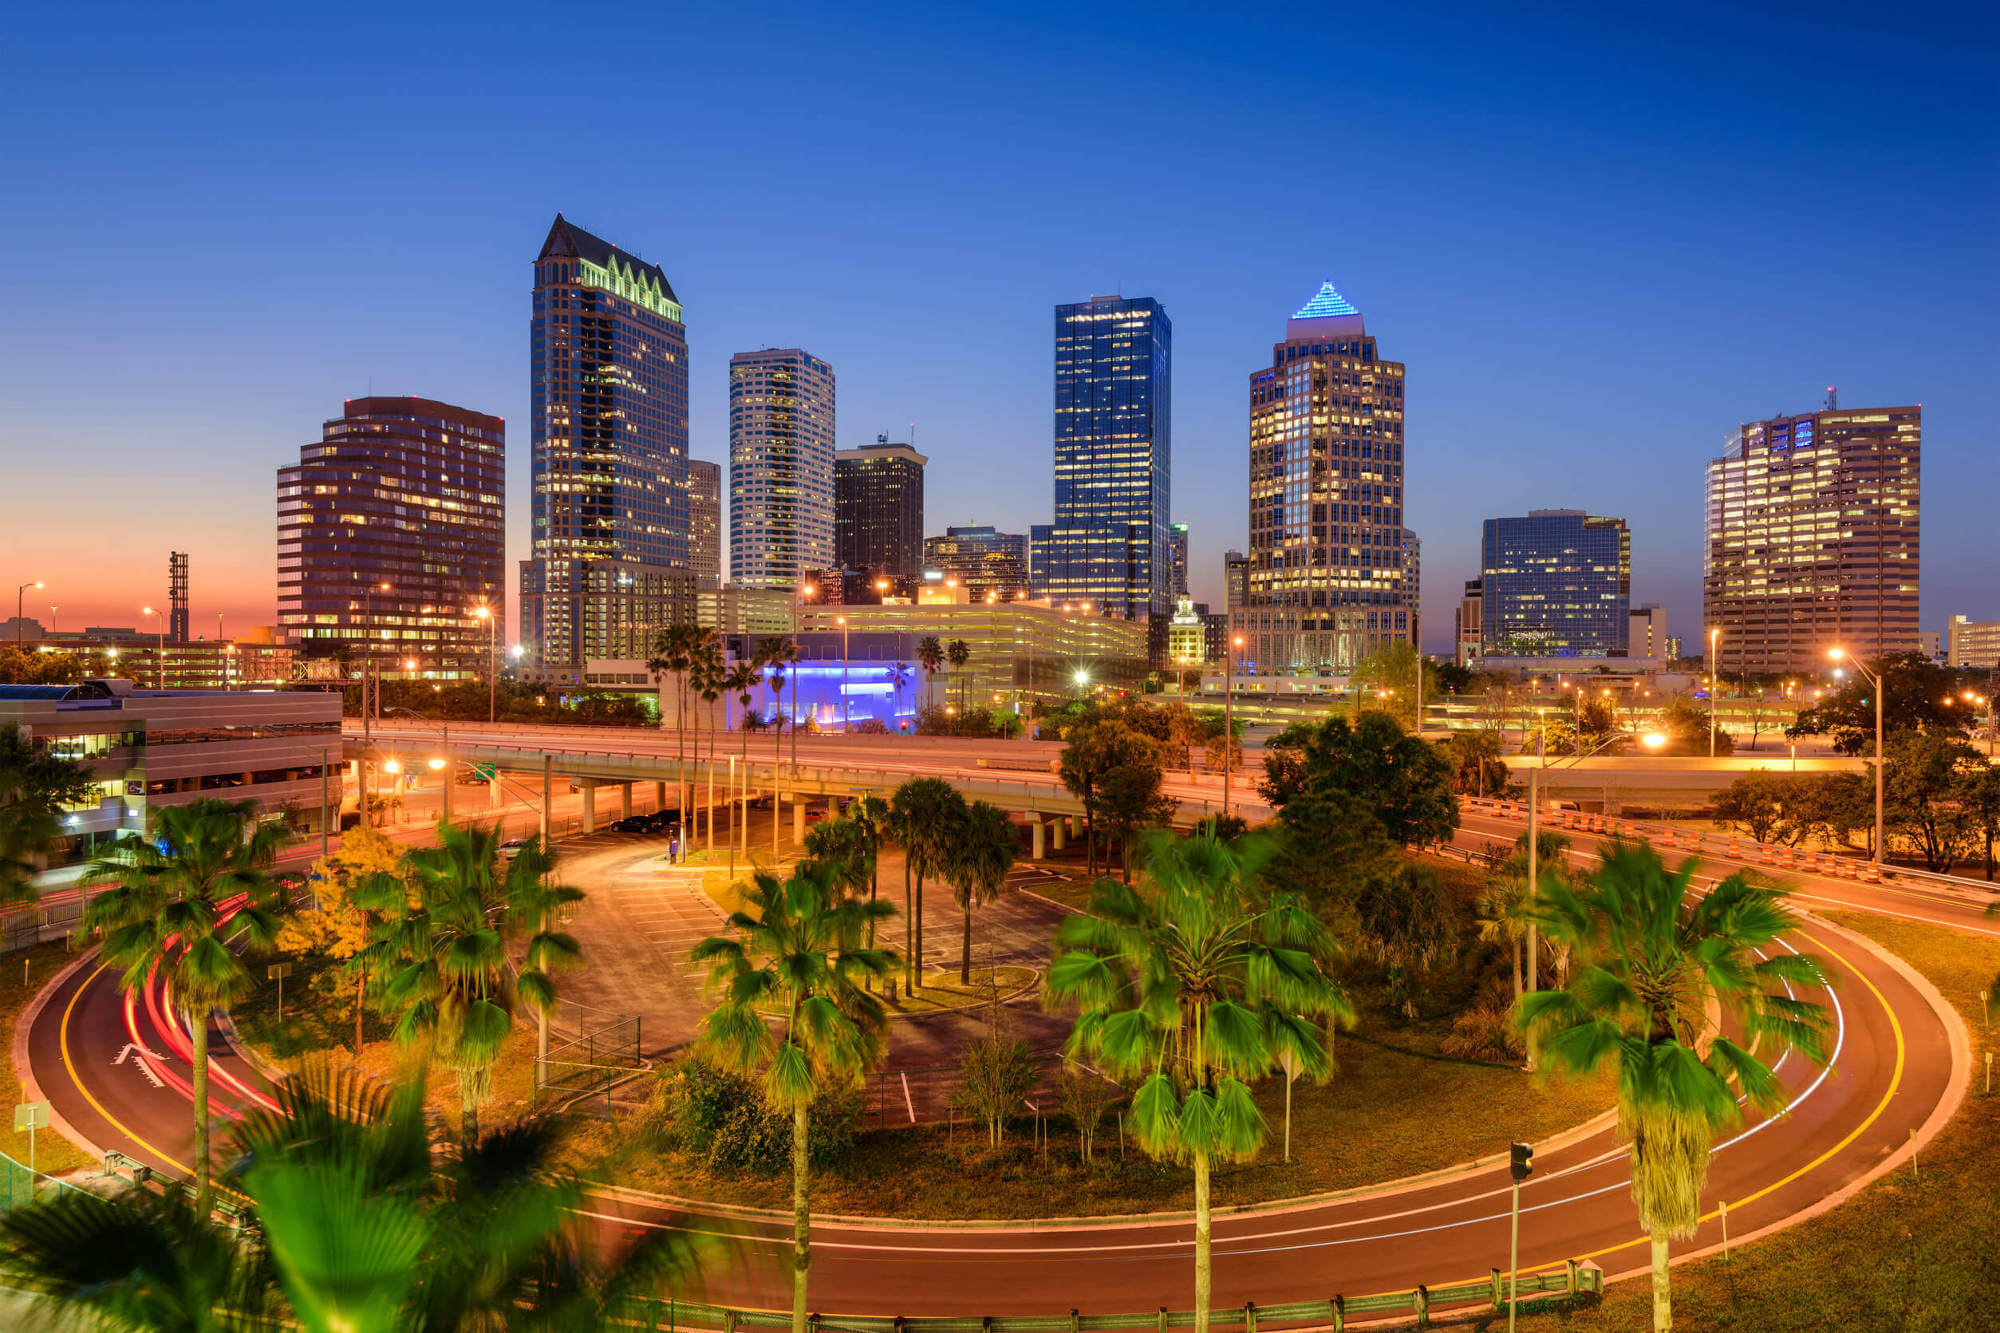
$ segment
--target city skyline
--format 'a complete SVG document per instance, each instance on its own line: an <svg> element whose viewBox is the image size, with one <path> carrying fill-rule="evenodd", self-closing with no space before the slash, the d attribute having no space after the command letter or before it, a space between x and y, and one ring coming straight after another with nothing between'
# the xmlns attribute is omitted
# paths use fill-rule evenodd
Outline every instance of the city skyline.
<svg viewBox="0 0 2000 1333"><path fill-rule="evenodd" d="M313 112L248 117L247 146L223 144L173 116L132 125L164 21L139 16L83 49L79 35L24 33L22 133L4 151L17 180L57 201L64 225L50 231L29 210L2 223L40 255L6 294L11 412L0 438L18 471L4 503L20 577L47 580L64 624L133 624L165 597L165 554L189 549L196 572L192 628L274 623L276 583L262 481L336 400L415 393L526 420L520 258L557 208L665 265L701 315L690 330L692 453L724 457L727 354L738 347L806 345L841 367L846 448L887 430L933 456L930 533L974 517L1014 532L1047 519L1046 475L1003 460L1047 455L1045 311L1090 289L1153 294L1176 318L1177 513L1194 533L1190 581L1197 599L1220 605L1221 551L1246 545L1239 375L1274 310L1331 275L1421 376L1405 522L1426 544L1425 647L1448 651L1455 589L1476 571L1480 519L1554 505L1625 514L1646 555L1632 597L1662 603L1679 634L1699 626L1702 468L1738 424L1811 409L1830 383L1850 402L1923 403L1927 427L1922 628L2000 614L1983 579L1979 481L1996 445L1981 406L1982 368L1996 361L1989 224L1993 90L1973 82L1984 27L1860 34L1802 12L1746 16L1743 43L1716 50L1681 32L1625 19L1579 34L1534 19L1424 71L1414 25L1363 17L1372 59L1344 72L1343 99L1381 118L1362 154L1408 189L1339 222L1299 228L1338 184L1299 180L1283 199L1259 200L1230 156L1246 125L1313 94L1305 72L1204 20L1177 34L1119 32L1132 68L980 134L973 160L924 179L925 227L821 227L790 206L751 227L735 169L703 138L749 104L718 77L695 70L673 100L692 121L663 146L675 180L557 186L459 146L549 143L523 95L498 91L467 114L491 67L529 68L527 32L411 32L413 48L442 63L437 92L345 83L327 106L349 129L272 169L312 133ZM1131 151L1154 172L1146 215L1099 239L1097 210L992 204L990 173L1062 173L1080 152L1053 132L1065 114L1176 79L1198 64L1209 76L1186 120ZM972 85L873 90L829 116L829 131L849 143L877 115L1039 90L1076 59L996 20L969 17L897 36L900 51ZM1767 41L1822 62L1878 52L1885 108L1793 107L1747 75ZM844 206L887 185L878 217L914 211L897 173L941 142L929 132L812 182ZM104 531L81 460L157 476L156 504ZM1775 194L1838 175L1844 190L1799 216L1718 207L1747 182ZM424 180L391 204L290 187L367 166L392 185ZM237 29L225 54L193 52L182 78L284 41L283 23ZM382 256L398 245L450 265L448 303ZM1568 91L1511 75L1521 65L1621 71ZM204 250L216 206L255 211L260 225ZM795 38L832 55L854 55L861 37L808 21ZM1484 206L1461 220L1422 175L1478 192ZM1851 334L1855 281L1892 340ZM1089 47L1114 26L1088 15L1065 21L1066 46ZM929 346L937 321L972 309L950 358ZM725 42L730 21L695 15L676 40ZM34 110L36 81L60 71L77 95ZM516 431L507 488L529 495L526 431ZM509 563L526 555L527 504L509 512ZM1485 135L1549 146L1482 162ZM1745 122L1761 132L1715 155L1715 128ZM1893 228L1866 201L1874 191L1909 205ZM122 316L109 331L80 313L116 301ZM237 303L249 297L258 337L245 348ZM1602 122L1580 129L1573 113L1598 96ZM954 58L976 48L993 56L969 76ZM283 271L284 296L243 275ZM826 77L800 65L804 102ZM404 119L419 126L415 147L395 146ZM295 77L332 54L302 51ZM210 464L159 469L162 456Z"/></svg>

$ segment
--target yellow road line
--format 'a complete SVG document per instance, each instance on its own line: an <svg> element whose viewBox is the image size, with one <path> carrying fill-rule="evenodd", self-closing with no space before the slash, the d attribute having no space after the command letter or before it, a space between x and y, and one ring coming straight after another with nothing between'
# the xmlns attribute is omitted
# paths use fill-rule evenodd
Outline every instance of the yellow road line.
<svg viewBox="0 0 2000 1333"><path fill-rule="evenodd" d="M163 1162L172 1164L178 1169L187 1169L174 1154L162 1151L110 1113L93 1095L83 1081L70 1053L69 1029L73 1012L85 991L110 965L103 962L79 985L65 1008L59 1029L59 1047L62 1060L74 1086L97 1113L116 1130ZM247 1196L218 1182L213 1182L215 1189L245 1202L250 1202Z"/></svg>

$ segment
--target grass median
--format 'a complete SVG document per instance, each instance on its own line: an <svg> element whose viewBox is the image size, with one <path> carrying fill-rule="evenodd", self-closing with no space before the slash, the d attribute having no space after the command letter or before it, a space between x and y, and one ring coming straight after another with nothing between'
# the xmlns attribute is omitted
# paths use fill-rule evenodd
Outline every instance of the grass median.
<svg viewBox="0 0 2000 1333"><path fill-rule="evenodd" d="M2000 1028L1991 1027L1980 996L2000 973L2000 940L1857 913L1832 912L1826 917L1877 942L1928 978L1964 1018L1972 1037L1974 1083L1958 1114L1919 1156L1918 1167L1898 1169L1838 1208L1736 1251L1727 1262L1717 1257L1673 1268L1674 1323L1678 1330L1755 1330L1759 1333L1815 1333L1832 1328L1933 1333L1994 1327L2000 1320L2000 1189L1994 1178L2000 1159L2000 1090L1984 1092L1985 1054L2000 1056ZM1522 1333L1648 1327L1651 1291L1644 1280L1615 1284L1597 1309L1522 1319Z"/></svg>
<svg viewBox="0 0 2000 1333"><path fill-rule="evenodd" d="M59 940L0 956L0 1022L11 1035L29 1003L74 957ZM36 1168L46 1174L95 1165L95 1159L51 1129L36 1130L33 1145ZM30 1135L13 1129L11 1118L5 1123L5 1137L0 1150L25 1166L30 1159ZM15 1068L10 1054L0 1078L0 1093L11 1107L24 1101L20 1071Z"/></svg>

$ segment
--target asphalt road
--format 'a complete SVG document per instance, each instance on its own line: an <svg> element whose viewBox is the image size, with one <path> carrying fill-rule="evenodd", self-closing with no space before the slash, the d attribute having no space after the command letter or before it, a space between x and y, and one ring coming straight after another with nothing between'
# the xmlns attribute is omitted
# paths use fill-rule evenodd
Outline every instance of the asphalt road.
<svg viewBox="0 0 2000 1333"><path fill-rule="evenodd" d="M1822 1205L1889 1166L1963 1091L1962 1038L1904 971L1829 924L1813 921L1794 943L1824 956L1833 968L1837 1043L1834 1069L1819 1072L1792 1055L1779 1066L1791 1102L1787 1116L1771 1123L1754 1114L1716 1153L1705 1200L1709 1219L1685 1253L1720 1242L1719 1203L1727 1202L1729 1233L1736 1242ZM1055 1312L1075 1304L1094 1311L1184 1308L1193 1300L1187 1221L1107 1222L1000 1227L895 1227L820 1221L815 1227L814 1305L828 1311L918 1314ZM1217 1219L1217 1304L1313 1299L1475 1279L1506 1262L1507 1194L1504 1163L1345 1199ZM90 961L60 980L21 1035L26 1070L71 1137L173 1170L188 1151L186 1070L173 1026L139 998L127 1009L113 973ZM1613 1275L1643 1267L1647 1258L1627 1191L1625 1160L1613 1129L1538 1152L1536 1177L1523 1189L1522 1257L1526 1268L1592 1258ZM1803 907L1843 906L1997 935L1978 895L1787 874ZM764 1306L782 1301L785 1249L782 1223L773 1220L718 1242L728 1260L711 1283L710 1298ZM656 1204L612 1195L598 1210L605 1226L725 1229ZM227 1116L255 1092L248 1071L218 1035L219 1066L237 1074L248 1090L217 1086L216 1108ZM1475 813L1460 836L1467 845L1511 839L1519 823ZM686 929L669 912L655 942L663 957L681 946ZM1600 839L1571 833L1580 852ZM1229 1200L1226 1175L1217 1184L1218 1201Z"/></svg>

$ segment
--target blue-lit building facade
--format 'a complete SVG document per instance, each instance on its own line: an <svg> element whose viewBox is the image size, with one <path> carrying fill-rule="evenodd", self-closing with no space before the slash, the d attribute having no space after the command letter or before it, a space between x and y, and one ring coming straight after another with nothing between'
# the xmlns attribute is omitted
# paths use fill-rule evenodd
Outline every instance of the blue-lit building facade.
<svg viewBox="0 0 2000 1333"><path fill-rule="evenodd" d="M1488 519L1482 527L1481 632L1484 654L1515 657L1606 657L1627 655L1629 635L1630 536L1624 519L1590 515L1580 510L1534 510L1526 516Z"/></svg>
<svg viewBox="0 0 2000 1333"><path fill-rule="evenodd" d="M662 270L558 216L535 262L531 343L532 530L530 558L521 565L521 642L531 664L549 668L579 668L589 658L619 657L651 630L691 614L691 509L688 460L688 361L682 309Z"/></svg>
<svg viewBox="0 0 2000 1333"><path fill-rule="evenodd" d="M1338 675L1398 640L1414 638L1417 539L1403 527L1405 365L1383 359L1361 313L1328 281L1287 322L1285 340L1274 345L1272 363L1250 375L1249 550L1242 606L1231 606L1232 634L1243 637L1242 670L1255 674Z"/></svg>
<svg viewBox="0 0 2000 1333"><path fill-rule="evenodd" d="M1172 322L1153 299L1108 296L1056 307L1054 401L1054 521L1034 527L1035 588L1058 601L1089 602L1104 613L1142 620L1169 615L1172 608L1172 537L1170 515Z"/></svg>

